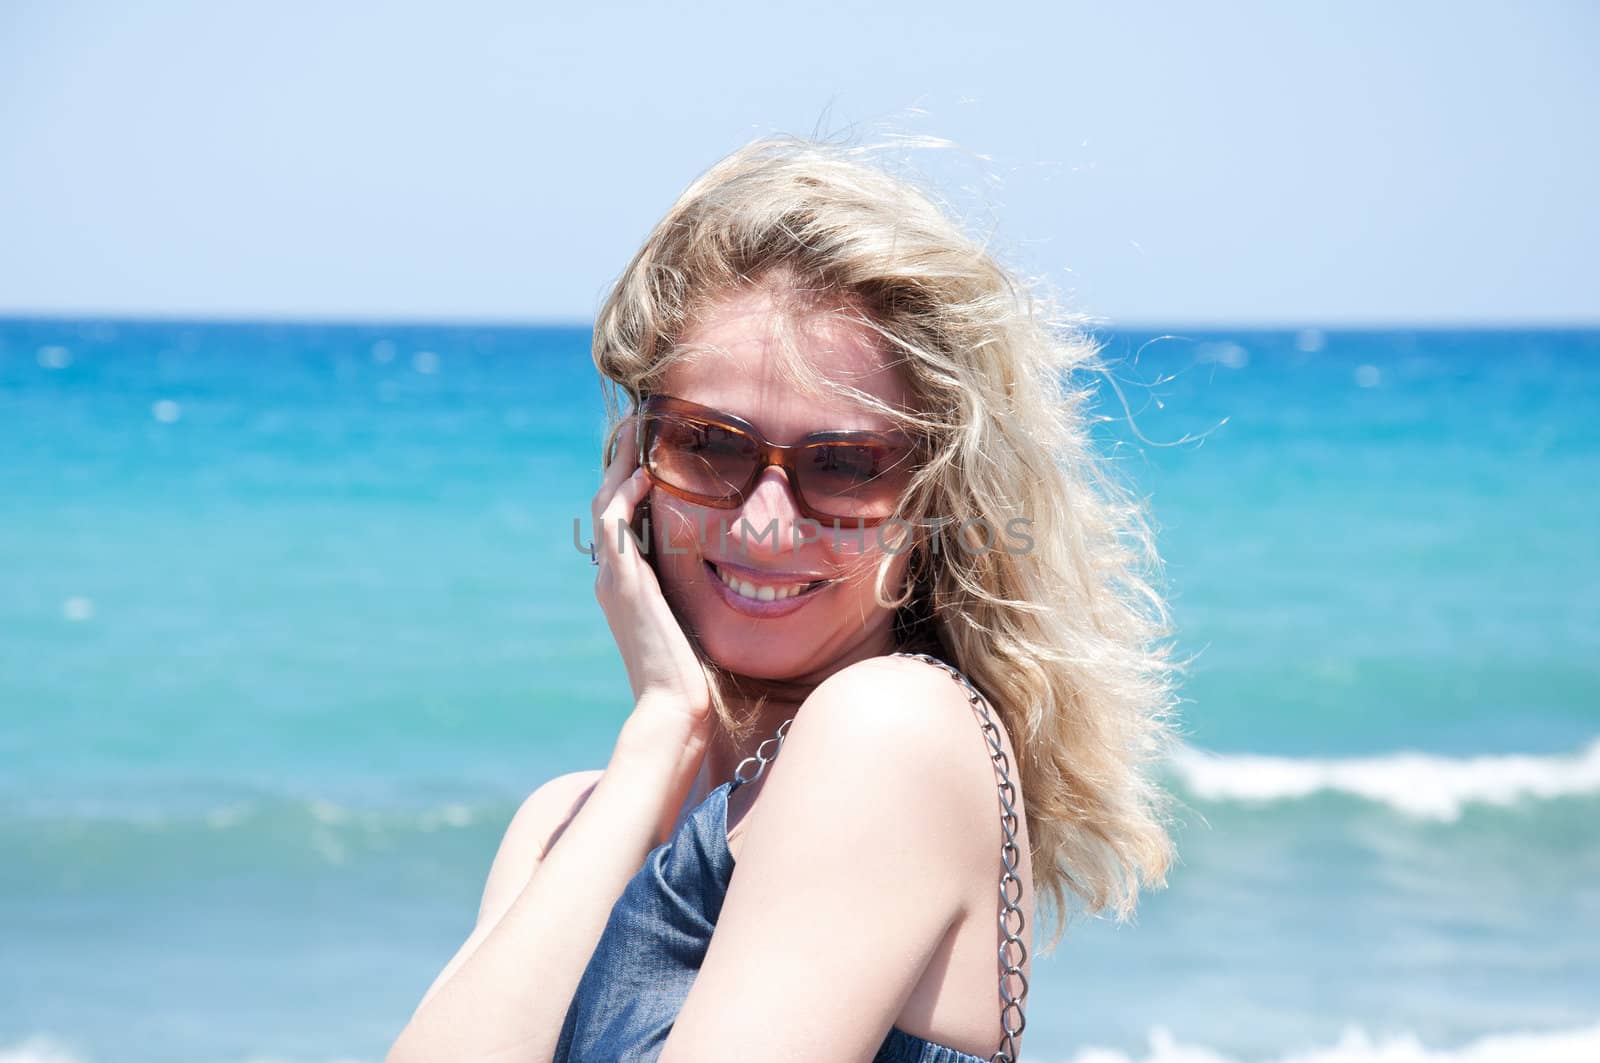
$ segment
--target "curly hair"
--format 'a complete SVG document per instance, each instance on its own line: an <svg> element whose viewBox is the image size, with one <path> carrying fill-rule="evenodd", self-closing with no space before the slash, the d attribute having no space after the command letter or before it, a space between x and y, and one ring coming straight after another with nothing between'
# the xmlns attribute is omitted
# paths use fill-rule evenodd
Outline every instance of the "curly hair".
<svg viewBox="0 0 1600 1063"><path fill-rule="evenodd" d="M889 409L858 389L808 376L799 344L784 345L796 385L835 387L915 431L930 444L900 510L916 537L912 580L900 601L884 600L881 568L878 601L894 608L901 645L930 647L964 672L987 697L1012 737L1026 809L1035 884L1065 917L1070 892L1088 913L1111 909L1120 922L1133 915L1141 885L1162 887L1174 856L1169 797L1150 771L1174 748L1177 676L1154 536L1141 503L1114 478L1093 444L1085 372L1106 372L1097 341L1039 289L1008 271L917 183L873 163L869 149L775 135L753 141L712 166L680 195L614 284L597 315L592 346L610 420L607 451L625 414L621 397L636 405L687 352L680 341L716 297L757 286L786 296L785 306L840 315L875 334L909 383L913 409ZM702 654L712 681L714 711L733 734L747 728L727 710L725 687L745 688ZM991 531L1022 517L1032 542L1027 550L996 549ZM1063 918L1044 952L1053 951L1066 927Z"/></svg>

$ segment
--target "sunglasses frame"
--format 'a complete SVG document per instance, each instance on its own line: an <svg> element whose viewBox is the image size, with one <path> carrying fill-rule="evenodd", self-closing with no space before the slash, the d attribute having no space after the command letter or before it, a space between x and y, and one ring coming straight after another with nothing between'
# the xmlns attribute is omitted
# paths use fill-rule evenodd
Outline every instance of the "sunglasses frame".
<svg viewBox="0 0 1600 1063"><path fill-rule="evenodd" d="M721 509L734 509L743 504L768 467L778 467L785 475L801 516L818 521L865 528L876 527L891 518L892 514L874 518L825 513L811 505L800 486L799 463L801 451L826 444L851 445L880 441L903 446L906 450L899 462L916 461L923 450L917 438L902 430L836 430L813 433L794 444L780 444L770 441L751 423L730 413L668 395L654 394L640 402L636 415L642 419L636 432L638 464L655 485L675 496L695 504ZM733 430L749 438L758 448L754 467L747 481L729 496L706 496L676 486L657 478L646 462L646 442L645 419L660 413L674 414L695 421Z"/></svg>

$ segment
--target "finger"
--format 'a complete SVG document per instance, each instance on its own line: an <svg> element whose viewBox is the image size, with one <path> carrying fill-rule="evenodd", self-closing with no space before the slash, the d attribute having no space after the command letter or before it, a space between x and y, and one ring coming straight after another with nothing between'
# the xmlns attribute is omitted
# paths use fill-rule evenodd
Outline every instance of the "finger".
<svg viewBox="0 0 1600 1063"><path fill-rule="evenodd" d="M617 486L602 512L602 516L609 525L618 520L626 522L632 520L638 503L647 495L653 485L646 471L640 467L636 469Z"/></svg>
<svg viewBox="0 0 1600 1063"><path fill-rule="evenodd" d="M630 416L622 421L615 438L613 450L606 468L608 473L617 468L629 473L637 464L637 432L638 422L636 416Z"/></svg>
<svg viewBox="0 0 1600 1063"><path fill-rule="evenodd" d="M601 560L616 559L620 549L634 555L640 547L630 541L629 531L637 505L648 493L653 485L644 469L637 468L618 486L598 516L596 526L602 533L598 553ZM641 539L648 542L646 529L638 529Z"/></svg>
<svg viewBox="0 0 1600 1063"><path fill-rule="evenodd" d="M637 415L632 415L625 419L623 428L619 431L617 457L624 459L628 463L630 468L637 466L637 435L639 427L639 419Z"/></svg>
<svg viewBox="0 0 1600 1063"><path fill-rule="evenodd" d="M618 496L625 498L630 518L637 504L647 496L653 486L653 482L646 468L635 465L629 476L619 487Z"/></svg>
<svg viewBox="0 0 1600 1063"><path fill-rule="evenodd" d="M591 515L597 519L621 483L638 466L635 439L637 419L632 416L623 422L614 441L614 449L603 473L602 480L591 504Z"/></svg>

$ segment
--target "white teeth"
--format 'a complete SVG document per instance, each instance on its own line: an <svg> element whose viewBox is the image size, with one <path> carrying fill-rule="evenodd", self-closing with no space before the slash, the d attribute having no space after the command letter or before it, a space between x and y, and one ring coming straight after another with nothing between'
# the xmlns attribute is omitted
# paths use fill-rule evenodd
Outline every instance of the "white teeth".
<svg viewBox="0 0 1600 1063"><path fill-rule="evenodd" d="M787 599L804 591L811 584L798 584L782 587L763 586L759 587L730 574L712 564L713 569L722 581L742 597L760 601L770 601Z"/></svg>

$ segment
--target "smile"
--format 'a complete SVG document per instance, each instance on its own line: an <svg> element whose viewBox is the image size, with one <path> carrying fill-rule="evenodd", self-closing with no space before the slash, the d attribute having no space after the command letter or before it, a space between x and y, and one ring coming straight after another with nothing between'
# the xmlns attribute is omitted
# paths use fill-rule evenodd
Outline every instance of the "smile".
<svg viewBox="0 0 1600 1063"><path fill-rule="evenodd" d="M708 561L706 565L717 578L737 597L753 603L783 601L811 594L828 584L829 579L785 584L755 584Z"/></svg>

